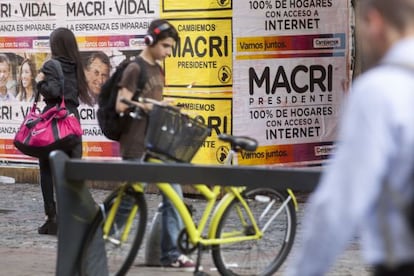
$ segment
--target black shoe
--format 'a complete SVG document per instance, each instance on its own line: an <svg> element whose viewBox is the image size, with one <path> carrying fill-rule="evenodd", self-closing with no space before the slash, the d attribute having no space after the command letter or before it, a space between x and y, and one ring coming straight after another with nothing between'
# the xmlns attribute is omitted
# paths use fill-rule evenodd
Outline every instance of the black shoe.
<svg viewBox="0 0 414 276"><path fill-rule="evenodd" d="M45 223L41 226L38 229L38 233L40 234L57 235L57 224L55 219L47 219Z"/></svg>

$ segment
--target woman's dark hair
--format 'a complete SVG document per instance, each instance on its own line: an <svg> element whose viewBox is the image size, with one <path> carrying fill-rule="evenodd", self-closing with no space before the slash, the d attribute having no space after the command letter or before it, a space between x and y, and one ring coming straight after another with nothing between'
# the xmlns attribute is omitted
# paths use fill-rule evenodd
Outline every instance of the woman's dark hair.
<svg viewBox="0 0 414 276"><path fill-rule="evenodd" d="M61 27L56 29L51 33L50 38L50 46L52 57L64 57L68 59L76 64L76 69L77 81L79 96L80 100L88 105L92 105L92 100L87 90L87 83L85 74L83 69L82 62L77 42L75 36L72 31L66 28Z"/></svg>
<svg viewBox="0 0 414 276"><path fill-rule="evenodd" d="M174 26L170 24L167 20L163 19L156 19L151 22L147 32L151 35L154 36L155 41L164 40L162 39L168 38L170 37L174 39L174 41L178 41L179 37L178 33ZM166 24L170 27L169 28L163 29L162 29L159 33L155 31L161 26L167 25Z"/></svg>
<svg viewBox="0 0 414 276"><path fill-rule="evenodd" d="M36 65L34 61L26 58L26 59L23 60L20 66L20 77L21 75L23 70L23 66L24 64L28 64L30 70L31 76L30 83L31 81L31 86L33 90L33 95L35 95L36 91L36 83L35 79L36 75ZM25 100L27 96L27 92L24 86L23 85L21 77L20 78L18 88L18 92L17 96L20 101L21 101Z"/></svg>

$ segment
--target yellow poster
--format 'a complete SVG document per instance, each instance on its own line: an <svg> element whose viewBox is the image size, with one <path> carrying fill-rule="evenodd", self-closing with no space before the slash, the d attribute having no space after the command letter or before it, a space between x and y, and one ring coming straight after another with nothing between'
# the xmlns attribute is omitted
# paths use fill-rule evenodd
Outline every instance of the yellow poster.
<svg viewBox="0 0 414 276"><path fill-rule="evenodd" d="M201 93L185 94L176 94L170 94L166 97L173 100L173 104L179 106L183 112L193 118L197 118L211 129L211 135L207 137L192 161L193 163L210 164L221 164L224 160L223 158L228 151L228 145L217 140L217 134L226 133L230 134L232 130L232 121L230 116L232 108L232 99L230 93L221 93L215 94L215 97Z"/></svg>
<svg viewBox="0 0 414 276"><path fill-rule="evenodd" d="M183 0L179 1L173 0L162 0L161 8L163 13L176 12L191 12L191 13L199 11L202 12L210 11L231 10L232 8L232 0L201 0L197 1L191 0Z"/></svg>
<svg viewBox="0 0 414 276"><path fill-rule="evenodd" d="M197 19L170 19L170 21L177 29L179 33L180 39L173 49L172 56L165 60L166 84L169 88L182 88L191 85L194 87L203 88L232 87L232 37L231 28L232 22L231 18L199 18Z"/></svg>

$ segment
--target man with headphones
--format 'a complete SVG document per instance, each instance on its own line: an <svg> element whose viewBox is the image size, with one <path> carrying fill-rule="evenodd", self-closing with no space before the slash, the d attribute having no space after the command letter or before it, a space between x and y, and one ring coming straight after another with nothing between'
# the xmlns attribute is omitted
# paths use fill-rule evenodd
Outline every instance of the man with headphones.
<svg viewBox="0 0 414 276"><path fill-rule="evenodd" d="M177 31L168 21L161 19L157 19L151 22L144 40L147 47L143 50L137 58L145 62L131 62L124 71L119 86L118 97L116 107L118 114L123 112L129 107L119 100L125 98L129 100L133 100L140 96L161 101L163 97L164 75L162 70L158 63L171 55L172 49L179 38ZM195 263L190 259L179 251L177 244L178 235L183 226L183 224L177 212L169 200L163 196L162 212L161 253L160 261L163 266L175 268L186 271L194 271L195 267ZM121 155L124 160L134 160L141 161L145 152L144 141L146 125L146 117L139 120L130 120L129 125L125 129L120 139L120 149ZM138 79L145 75L147 80L141 91L138 96L136 92ZM182 196L182 191L181 186L177 184L173 184L174 189ZM152 107L148 104L136 103L142 108L147 111Z"/></svg>

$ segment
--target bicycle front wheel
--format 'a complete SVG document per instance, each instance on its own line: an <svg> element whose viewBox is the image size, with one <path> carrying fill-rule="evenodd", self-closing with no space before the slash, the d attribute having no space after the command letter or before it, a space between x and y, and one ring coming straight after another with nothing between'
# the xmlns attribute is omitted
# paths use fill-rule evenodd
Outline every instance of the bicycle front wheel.
<svg viewBox="0 0 414 276"><path fill-rule="evenodd" d="M80 262L80 269L81 275L90 275L93 270L93 256L97 255L97 246L98 251L104 249L105 253L98 257L106 259L109 275L114 275L118 276L126 274L135 259L144 236L147 219L147 207L143 193L134 192L132 188L126 190L123 195L121 203L117 211L109 232L104 237L103 232L103 226L109 212L113 206L118 194L122 190L118 189L111 193L104 201L104 210L105 216L100 213L92 224L82 250Z"/></svg>
<svg viewBox="0 0 414 276"><path fill-rule="evenodd" d="M233 243L229 243L213 246L212 251L212 256L215 264L221 275L273 275L282 264L286 258L292 247L296 231L296 214L294 204L288 193L266 188L258 188L246 190L243 195L255 219L257 224L263 235L260 239ZM232 233L240 233L243 235L255 235L251 221L248 217L246 211L238 199L234 199L232 203L225 210L219 222L216 237L217 238L223 237Z"/></svg>

